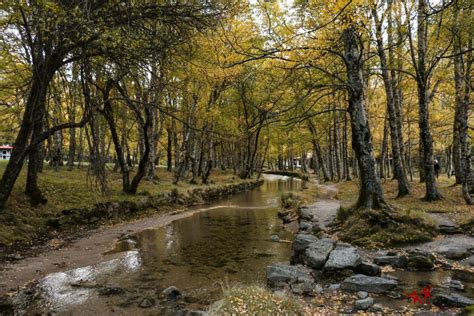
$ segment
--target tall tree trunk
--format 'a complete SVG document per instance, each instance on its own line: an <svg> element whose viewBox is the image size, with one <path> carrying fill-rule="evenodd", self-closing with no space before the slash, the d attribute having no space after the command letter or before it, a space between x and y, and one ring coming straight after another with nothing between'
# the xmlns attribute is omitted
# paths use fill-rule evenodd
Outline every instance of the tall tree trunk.
<svg viewBox="0 0 474 316"><path fill-rule="evenodd" d="M351 117L352 137L352 145L355 152L359 167L359 174L361 181L358 200L356 204L356 208L363 208L374 209L385 208L386 206L380 181L376 173L376 164L374 159L369 125L365 108L364 89L364 81L362 72L363 68L362 57L362 47L360 47L360 39L357 34L355 27L350 27L343 32L343 38L345 49L344 54L348 80L348 97L349 105L348 110Z"/></svg>
<svg viewBox="0 0 474 316"><path fill-rule="evenodd" d="M428 16L426 15L427 9L426 0L418 0L417 38L418 50L417 48L418 55L416 77L418 97L418 106L420 139L423 150L423 167L425 175L426 193L424 199L428 201L440 200L441 196L438 191L436 185L436 180L434 171L433 156L433 142L430 129L429 116L429 102L428 89L429 75L426 61Z"/></svg>
<svg viewBox="0 0 474 316"><path fill-rule="evenodd" d="M318 140L316 128L309 118L307 121L308 127L312 136L311 141L312 142L314 151L317 157L317 159L319 163L319 167L322 173L324 182L326 182L330 181L330 179L324 161L321 148Z"/></svg>
<svg viewBox="0 0 474 316"><path fill-rule="evenodd" d="M392 149L392 157L394 176L398 182L398 197L402 197L407 195L410 193L408 181L403 163L403 158L400 149L399 134L397 123L398 119L396 109L397 105L394 96L393 79L390 75L387 58L383 41L382 26L382 21L379 20L377 13L376 8L372 6L372 15L375 21L377 48L378 53L381 65L382 75L386 94L387 108L387 112L389 117L389 121Z"/></svg>

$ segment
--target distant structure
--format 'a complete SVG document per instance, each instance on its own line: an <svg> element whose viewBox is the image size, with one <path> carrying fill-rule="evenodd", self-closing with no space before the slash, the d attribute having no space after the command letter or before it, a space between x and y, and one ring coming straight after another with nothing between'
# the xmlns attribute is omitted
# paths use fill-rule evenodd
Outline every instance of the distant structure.
<svg viewBox="0 0 474 316"><path fill-rule="evenodd" d="M9 160L10 158L13 147L9 145L0 145L0 160Z"/></svg>

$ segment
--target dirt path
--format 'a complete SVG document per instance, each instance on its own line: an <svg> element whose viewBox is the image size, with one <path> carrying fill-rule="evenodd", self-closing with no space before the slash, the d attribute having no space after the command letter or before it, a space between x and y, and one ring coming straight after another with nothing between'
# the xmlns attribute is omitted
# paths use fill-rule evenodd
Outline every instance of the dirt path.
<svg viewBox="0 0 474 316"><path fill-rule="evenodd" d="M310 204L306 206L307 210L314 218L318 220L318 224L322 230L326 230L329 224L331 224L334 220L340 207L340 202L334 198L338 192L336 185L332 184L318 184L317 186L319 190L318 198L317 202Z"/></svg>
<svg viewBox="0 0 474 316"><path fill-rule="evenodd" d="M107 253L111 248L115 241L127 234L133 234L149 228L156 228L165 226L176 220L191 216L196 213L222 207L229 207L229 205L222 205L205 208L177 211L170 214L162 214L137 220L133 222L124 223L109 227L104 227L90 232L86 237L80 238L71 242L65 246L58 249L47 250L35 257L30 257L11 263L6 264L0 271L0 296L8 292L13 291L22 286L32 281L37 280L51 273L68 270L101 262L123 256L123 253Z"/></svg>

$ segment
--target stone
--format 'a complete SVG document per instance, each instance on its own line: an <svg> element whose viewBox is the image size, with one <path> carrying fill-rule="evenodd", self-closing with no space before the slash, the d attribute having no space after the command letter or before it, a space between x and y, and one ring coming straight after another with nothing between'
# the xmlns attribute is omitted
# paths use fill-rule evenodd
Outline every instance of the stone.
<svg viewBox="0 0 474 316"><path fill-rule="evenodd" d="M474 265L474 255L471 255L471 256L467 258L464 261L463 259L463 263L468 265L469 266L473 267Z"/></svg>
<svg viewBox="0 0 474 316"><path fill-rule="evenodd" d="M449 259L463 259L470 256L471 254L469 250L466 246L458 245L443 245L436 249L436 252L445 257Z"/></svg>
<svg viewBox="0 0 474 316"><path fill-rule="evenodd" d="M330 252L329 257L324 266L324 271L331 271L347 269L353 269L360 265L362 261L357 249L353 247L341 247L338 245L334 250Z"/></svg>
<svg viewBox="0 0 474 316"><path fill-rule="evenodd" d="M334 249L335 241L331 239L321 239L311 243L305 251L303 255L303 261L307 266L315 269L319 269L323 268L323 267L326 262L331 251Z"/></svg>
<svg viewBox="0 0 474 316"><path fill-rule="evenodd" d="M336 291L340 289L341 287L341 285L339 284L332 284L328 286L328 290L331 291Z"/></svg>
<svg viewBox="0 0 474 316"><path fill-rule="evenodd" d="M373 306L369 308L369 310L370 312L379 313L383 312L384 310L382 306L383 305L378 304L374 304Z"/></svg>
<svg viewBox="0 0 474 316"><path fill-rule="evenodd" d="M364 291L361 291L357 292L357 297L360 299L364 299L368 297L368 293Z"/></svg>
<svg viewBox="0 0 474 316"><path fill-rule="evenodd" d="M313 235L309 234L305 234L299 233L301 234L297 234L296 238L294 239L293 244L292 246L294 251L299 253L304 251L311 243L316 241L319 239Z"/></svg>
<svg viewBox="0 0 474 316"><path fill-rule="evenodd" d="M174 286L171 286L162 291L162 296L170 300L174 300L178 299L182 297L182 293L181 292L178 288Z"/></svg>
<svg viewBox="0 0 474 316"><path fill-rule="evenodd" d="M374 264L385 266L383 265L388 265L399 268L405 268L407 263L407 258L404 256L381 256L374 258Z"/></svg>
<svg viewBox="0 0 474 316"><path fill-rule="evenodd" d="M366 310L371 307L374 303L374 299L370 297L367 297L367 298L356 300L355 304L355 308L357 311L360 310Z"/></svg>
<svg viewBox="0 0 474 316"><path fill-rule="evenodd" d="M458 294L454 293L438 293L440 294L435 294L432 301L434 305L444 307L465 307L470 305L474 305L474 300L468 298Z"/></svg>
<svg viewBox="0 0 474 316"><path fill-rule="evenodd" d="M378 276L381 274L381 270L380 266L377 265L372 263L367 262L363 262L353 270L357 273L362 274L370 276Z"/></svg>
<svg viewBox="0 0 474 316"><path fill-rule="evenodd" d="M267 267L267 271L266 273L268 286L276 288L283 287L288 284L309 282L308 283L315 282L311 274L311 270L301 265L291 265L284 263L276 263Z"/></svg>
<svg viewBox="0 0 474 316"><path fill-rule="evenodd" d="M271 241L276 242L280 242L280 237L277 235L272 235L270 238Z"/></svg>
<svg viewBox="0 0 474 316"><path fill-rule="evenodd" d="M109 296L120 295L124 294L127 292L123 289L118 287L111 287L105 286L107 287L100 288L98 291L99 295L105 296Z"/></svg>
<svg viewBox="0 0 474 316"><path fill-rule="evenodd" d="M315 281L311 281L307 280L309 281L298 282L300 283L295 283L290 285L292 293L298 295L310 295L314 294L314 290L316 286Z"/></svg>
<svg viewBox="0 0 474 316"><path fill-rule="evenodd" d="M154 306L155 302L154 299L149 298L145 298L140 302L139 307L142 308L149 308L153 306Z"/></svg>
<svg viewBox="0 0 474 316"><path fill-rule="evenodd" d="M312 231L314 223L313 225L313 223L309 221L301 220L299 224L299 229L303 231Z"/></svg>
<svg viewBox="0 0 474 316"><path fill-rule="evenodd" d="M314 217L313 210L308 208L307 206L303 206L298 209L299 214L299 218L302 220L309 221L314 221Z"/></svg>
<svg viewBox="0 0 474 316"><path fill-rule="evenodd" d="M443 282L443 286L446 287L453 289L460 290L458 291L463 291L464 289L464 285L461 281L457 280L448 280L445 282Z"/></svg>
<svg viewBox="0 0 474 316"><path fill-rule="evenodd" d="M371 293L382 293L390 290L394 288L398 285L398 282L395 280L383 277L365 276L367 275L358 274L347 278L343 281L341 285L341 289L351 291L365 291Z"/></svg>
<svg viewBox="0 0 474 316"><path fill-rule="evenodd" d="M198 310L191 310L186 313L186 316L204 316L208 314L204 311Z"/></svg>
<svg viewBox="0 0 474 316"><path fill-rule="evenodd" d="M419 251L416 251L409 253L407 257L407 267L412 270L432 270L434 267L435 257L430 253Z"/></svg>

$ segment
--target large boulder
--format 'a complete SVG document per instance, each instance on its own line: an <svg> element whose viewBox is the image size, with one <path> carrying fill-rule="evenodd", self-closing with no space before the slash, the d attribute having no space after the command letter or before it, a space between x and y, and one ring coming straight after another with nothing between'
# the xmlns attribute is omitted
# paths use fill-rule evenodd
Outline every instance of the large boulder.
<svg viewBox="0 0 474 316"><path fill-rule="evenodd" d="M348 269L354 269L362 263L362 260L356 248L343 246L344 247L337 246L329 255L329 257L324 266L324 271L330 271Z"/></svg>
<svg viewBox="0 0 474 316"><path fill-rule="evenodd" d="M435 294L432 301L434 305L448 307L465 307L470 305L474 305L474 300L468 298L458 294L454 293L438 293L440 294Z"/></svg>
<svg viewBox="0 0 474 316"><path fill-rule="evenodd" d="M305 251L303 255L303 261L306 266L316 269L321 269L325 264L327 260L329 255L334 248L335 244L334 240L328 238L324 238L311 243Z"/></svg>
<svg viewBox="0 0 474 316"><path fill-rule="evenodd" d="M375 264L385 266L383 265L388 265L399 268L405 268L407 264L407 259L405 256L391 255L387 255L385 256L381 256L374 258L374 262Z"/></svg>
<svg viewBox="0 0 474 316"><path fill-rule="evenodd" d="M267 279L267 283L269 287L278 288L284 287L287 285L297 283L310 283L315 282L311 274L311 270L301 265L291 265L284 263L276 263L267 267L267 271L266 273Z"/></svg>
<svg viewBox="0 0 474 316"><path fill-rule="evenodd" d="M388 278L382 277L375 277L358 274L349 277L344 280L341 285L341 289L351 291L364 291L372 293L382 293L390 290L396 287L398 283L396 280Z"/></svg>
<svg viewBox="0 0 474 316"><path fill-rule="evenodd" d="M317 241L319 239L313 235L309 234L303 234L299 233L296 237L293 242L292 246L294 251L298 253L302 252L313 242Z"/></svg>

